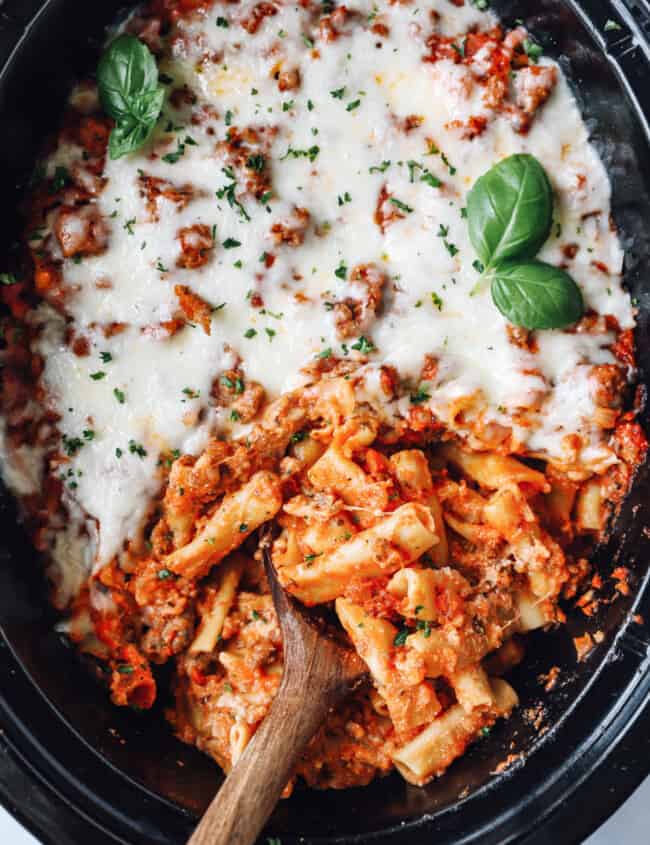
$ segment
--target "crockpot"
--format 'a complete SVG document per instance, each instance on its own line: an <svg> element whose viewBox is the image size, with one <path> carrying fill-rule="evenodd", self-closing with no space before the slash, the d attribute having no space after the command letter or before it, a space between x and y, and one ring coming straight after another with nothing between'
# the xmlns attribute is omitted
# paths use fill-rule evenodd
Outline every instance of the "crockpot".
<svg viewBox="0 0 650 845"><path fill-rule="evenodd" d="M490 845L580 842L608 816L650 771L650 467L644 466L614 525L610 541L596 553L603 574L623 565L633 570L632 593L612 600L595 619L570 610L567 628L531 637L528 658L511 677L523 703L510 720L498 724L488 738L473 746L443 777L418 790L394 775L363 789L322 792L299 790L277 807L264 836L278 837L283 845L353 843ZM212 761L174 739L163 718L164 702L148 715L115 708L55 628L56 618L47 605L41 564L22 531L12 497L0 490L0 799L41 841L69 845L81 842L176 845L184 842L223 778ZM627 251L626 282L638 308L639 384L650 384L650 285L645 281L650 259L650 8L644 0L490 0L506 23L521 17L549 53L558 58L568 76L613 183L613 212ZM107 25L125 12L123 0L0 0L0 192L3 224L0 228L0 256L10 250L19 230L18 203L44 138L56 125L70 84L94 69ZM577 663L572 638L588 631L605 635L585 661ZM547 693L539 679L558 666L559 682Z"/></svg>

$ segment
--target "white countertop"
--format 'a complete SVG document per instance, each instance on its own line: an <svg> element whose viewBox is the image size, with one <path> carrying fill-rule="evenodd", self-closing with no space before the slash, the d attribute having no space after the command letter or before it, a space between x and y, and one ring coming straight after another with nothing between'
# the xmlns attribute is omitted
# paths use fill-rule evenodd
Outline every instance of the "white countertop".
<svg viewBox="0 0 650 845"><path fill-rule="evenodd" d="M644 783L623 806L598 832L588 839L585 845L648 845L648 830L650 826L650 777ZM5 845L38 845L35 839L20 826L7 812L0 808L0 841Z"/></svg>

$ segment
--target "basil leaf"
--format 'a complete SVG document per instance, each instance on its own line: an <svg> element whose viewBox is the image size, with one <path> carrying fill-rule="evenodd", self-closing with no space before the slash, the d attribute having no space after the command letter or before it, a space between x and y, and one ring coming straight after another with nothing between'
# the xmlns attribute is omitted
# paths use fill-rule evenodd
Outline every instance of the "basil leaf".
<svg viewBox="0 0 650 845"><path fill-rule="evenodd" d="M561 269L539 261L507 262L496 267L492 272L491 292L494 303L499 310L511 323L529 329L560 329L576 322L583 316L584 306L581 291L572 278Z"/></svg>
<svg viewBox="0 0 650 845"><path fill-rule="evenodd" d="M105 112L117 122L111 136L109 146L111 158L116 159L141 147L151 135L163 106L165 95L164 89L159 84L158 68L154 57L146 45L132 35L122 35L113 41L100 60L97 73L100 98Z"/></svg>
<svg viewBox="0 0 650 845"><path fill-rule="evenodd" d="M111 133L109 141L109 150L110 158L115 160L136 150L143 146L150 134L150 130L145 124L121 122L117 124Z"/></svg>
<svg viewBox="0 0 650 845"><path fill-rule="evenodd" d="M103 107L107 114L117 120L131 116L132 100L143 92L155 90L158 85L158 68L154 57L146 45L133 35L121 35L112 42L100 60L97 72L99 91Z"/></svg>
<svg viewBox="0 0 650 845"><path fill-rule="evenodd" d="M550 182L541 164L532 155L518 154L505 159L479 178L468 195L467 204L470 239L483 264L490 268L505 260L534 258L549 236L552 224L553 196Z"/></svg>

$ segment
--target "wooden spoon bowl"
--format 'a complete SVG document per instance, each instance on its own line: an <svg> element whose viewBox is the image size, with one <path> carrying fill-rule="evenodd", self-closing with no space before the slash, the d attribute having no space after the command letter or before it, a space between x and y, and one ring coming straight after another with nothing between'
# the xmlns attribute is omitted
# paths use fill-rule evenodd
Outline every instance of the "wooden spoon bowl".
<svg viewBox="0 0 650 845"><path fill-rule="evenodd" d="M272 564L269 543L263 542L263 559L283 637L284 671L280 687L269 712L210 806L189 841L189 845L251 845L255 842L288 782L300 755L325 719L329 711L367 679L367 667L354 651L326 632L328 627L312 617L287 594L279 583Z"/></svg>

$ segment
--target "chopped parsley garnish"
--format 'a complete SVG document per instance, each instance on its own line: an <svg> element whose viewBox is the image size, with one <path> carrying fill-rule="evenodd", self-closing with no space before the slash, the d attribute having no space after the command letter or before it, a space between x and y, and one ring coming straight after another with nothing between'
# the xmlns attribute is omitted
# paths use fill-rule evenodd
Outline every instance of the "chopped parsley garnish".
<svg viewBox="0 0 650 845"><path fill-rule="evenodd" d="M219 16L218 16L216 20L216 24L218 27L227 28L229 27L229 23L227 19L225 17Z"/></svg>
<svg viewBox="0 0 650 845"><path fill-rule="evenodd" d="M338 267L334 272L334 274L338 279L344 280L347 278L348 268L344 261L342 259Z"/></svg>
<svg viewBox="0 0 650 845"><path fill-rule="evenodd" d="M62 438L62 443L65 453L70 457L74 456L84 445L84 441L77 437L69 437L64 434Z"/></svg>
<svg viewBox="0 0 650 845"><path fill-rule="evenodd" d="M244 338L251 339L257 335L257 331L253 328L248 328L244 334Z"/></svg>
<svg viewBox="0 0 650 845"><path fill-rule="evenodd" d="M113 393L115 398L119 404L125 404L126 398L124 392L118 388L114 388Z"/></svg>
<svg viewBox="0 0 650 845"><path fill-rule="evenodd" d="M233 113L231 110L227 110L225 114L225 124L226 126L230 126L232 125L232 121Z"/></svg>
<svg viewBox="0 0 650 845"><path fill-rule="evenodd" d="M238 211L239 214L245 221L250 222L251 219L241 202L237 199L236 192L237 184L234 173L231 167L227 166L222 168L222 172L226 175L226 177L232 180L229 184L216 191L216 195L218 199L226 199L230 207Z"/></svg>
<svg viewBox="0 0 650 845"><path fill-rule="evenodd" d="M341 87L341 88L330 91L331 96L336 99L342 99L344 95L345 91L345 86Z"/></svg>
<svg viewBox="0 0 650 845"><path fill-rule="evenodd" d="M90 441L94 440L95 436L95 431L91 430L84 430L82 433L84 438L86 441Z"/></svg>
<svg viewBox="0 0 650 845"><path fill-rule="evenodd" d="M318 353L317 352L316 358L321 359L327 359L331 357L332 355L332 351L331 347L327 347L327 348Z"/></svg>
<svg viewBox="0 0 650 845"><path fill-rule="evenodd" d="M307 107L309 111L313 111L314 107L313 101L310 99L308 99L307 103Z"/></svg>
<svg viewBox="0 0 650 845"><path fill-rule="evenodd" d="M146 457L148 453L142 445L131 439L129 442L129 452L132 454L137 454L142 460Z"/></svg>
<svg viewBox="0 0 650 845"><path fill-rule="evenodd" d="M294 106L295 104L295 100L291 99L293 100L286 101L282 103L282 110L283 112L287 112L291 110Z"/></svg>
<svg viewBox="0 0 650 845"><path fill-rule="evenodd" d="M421 175L420 180L421 181L433 188L438 188L442 186L442 181L435 176L427 170Z"/></svg>
<svg viewBox="0 0 650 845"><path fill-rule="evenodd" d="M126 230L129 235L134 235L133 227L137 222L136 218L132 218L127 220L125 224L123 225L123 229Z"/></svg>
<svg viewBox="0 0 650 845"><path fill-rule="evenodd" d="M166 580L171 577L172 577L173 573L168 569L164 568L158 571L157 576L159 580Z"/></svg>
<svg viewBox="0 0 650 845"><path fill-rule="evenodd" d="M361 103L361 102L360 98L349 103L346 107L346 111L350 112L354 110L359 107Z"/></svg>
<svg viewBox="0 0 650 845"><path fill-rule="evenodd" d="M246 167L257 172L261 172L265 169L266 165L266 157L262 154L255 154L248 157Z"/></svg>
<svg viewBox="0 0 650 845"><path fill-rule="evenodd" d="M300 431L293 434L290 438L292 443L296 443L301 442L308 436L308 433L304 431Z"/></svg>
<svg viewBox="0 0 650 845"><path fill-rule="evenodd" d="M162 261L159 258L156 264L156 268L159 272L163 273L168 272L168 268L163 265Z"/></svg>
<svg viewBox="0 0 650 845"><path fill-rule="evenodd" d="M424 638L428 639L430 637L432 628L431 622L426 620L416 620L416 629L422 632Z"/></svg>
<svg viewBox="0 0 650 845"><path fill-rule="evenodd" d="M162 158L163 161L170 164L174 164L178 162L182 156L184 156L186 150L186 146L198 146L197 142L190 136L185 136L184 141L178 141L176 151L165 155Z"/></svg>
<svg viewBox="0 0 650 845"><path fill-rule="evenodd" d="M415 405L422 404L428 401L432 396L425 390L424 386L420 386L415 394L411 394L410 398L410 402Z"/></svg>
<svg viewBox="0 0 650 845"><path fill-rule="evenodd" d="M338 203L339 207L342 206L347 203L350 203L352 199L350 194L346 191L343 195L338 195Z"/></svg>
<svg viewBox="0 0 650 845"><path fill-rule="evenodd" d="M472 266L480 275L484 272L485 268L482 262L478 259L477 259L473 261Z"/></svg>
<svg viewBox="0 0 650 845"><path fill-rule="evenodd" d="M418 161L412 160L407 161L407 165L409 172L409 180L412 184L415 180L415 171L418 169L422 169L422 165L417 162Z"/></svg>
<svg viewBox="0 0 650 845"><path fill-rule="evenodd" d="M448 236L449 232L449 227L442 224L440 224L439 229L437 235L438 237L445 238Z"/></svg>
<svg viewBox="0 0 650 845"><path fill-rule="evenodd" d="M447 167L451 176L455 175L457 171L456 167L452 166L449 160L445 154L441 152L440 154L443 162Z"/></svg>
<svg viewBox="0 0 650 845"><path fill-rule="evenodd" d="M369 173L383 173L389 168L391 164L391 160L383 160L381 165L375 166L371 166L369 169Z"/></svg>
<svg viewBox="0 0 650 845"><path fill-rule="evenodd" d="M428 151L425 155L429 156L440 155L441 159L449 171L450 175L454 176L457 172L457 168L452 165L451 164L445 153L440 150L434 142L430 141Z"/></svg>
<svg viewBox="0 0 650 845"><path fill-rule="evenodd" d="M239 526L239 531L242 533L244 533L249 530L248 529L249 527L247 523L241 523Z"/></svg>
<svg viewBox="0 0 650 845"><path fill-rule="evenodd" d="M100 357L103 363L108 363L112 361L113 359L113 355L109 352L100 352Z"/></svg>
<svg viewBox="0 0 650 845"><path fill-rule="evenodd" d="M115 451L115 454L118 459L122 457L123 453L123 451L122 449L118 447Z"/></svg>
<svg viewBox="0 0 650 845"><path fill-rule="evenodd" d="M397 207L399 210L409 214L413 212L414 209L403 202L397 198L391 197L389 200L391 204Z"/></svg>
<svg viewBox="0 0 650 845"><path fill-rule="evenodd" d="M200 392L188 387L186 387L181 391L187 398L192 399L198 399L200 396Z"/></svg>
<svg viewBox="0 0 650 845"><path fill-rule="evenodd" d="M405 645L407 637L409 636L410 632L408 629L401 629L395 637L393 642L395 646L401 646Z"/></svg>
<svg viewBox="0 0 650 845"><path fill-rule="evenodd" d="M299 150L293 149L290 145L284 156L279 159L283 161L289 158L299 159L300 158L308 158L312 163L316 158L321 150L318 146L314 145L307 150Z"/></svg>
<svg viewBox="0 0 650 845"><path fill-rule="evenodd" d="M97 381L101 380L106 377L106 372L102 371L98 371L90 374L90 378L95 381Z"/></svg>
<svg viewBox="0 0 650 845"><path fill-rule="evenodd" d="M117 666L117 671L122 674L132 674L134 671L134 667L130 665L126 664L118 667Z"/></svg>
<svg viewBox="0 0 650 845"><path fill-rule="evenodd" d="M241 242L233 238L228 237L223 243L224 249L229 249L236 248L241 246Z"/></svg>
<svg viewBox="0 0 650 845"><path fill-rule="evenodd" d="M351 345L352 349L360 352L365 355L365 354L369 354L376 350L373 342L365 337L366 336L361 336L356 343Z"/></svg>
<svg viewBox="0 0 650 845"><path fill-rule="evenodd" d="M269 341L272 341L273 337L276 335L276 331L272 329L268 328L265 328L265 331L268 337L269 337Z"/></svg>

